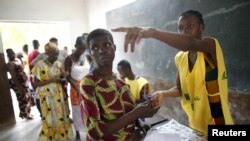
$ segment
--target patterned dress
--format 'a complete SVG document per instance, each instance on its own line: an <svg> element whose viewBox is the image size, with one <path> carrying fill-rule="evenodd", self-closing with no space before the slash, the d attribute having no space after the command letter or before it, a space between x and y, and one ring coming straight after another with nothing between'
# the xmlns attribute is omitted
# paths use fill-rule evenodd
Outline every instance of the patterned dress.
<svg viewBox="0 0 250 141"><path fill-rule="evenodd" d="M15 76L17 80L17 82L14 81L12 77L9 81L10 88L16 93L16 96L19 104L19 108L20 112L19 117L24 118L30 115L31 108L30 107L34 105L34 101L29 90L27 83L27 76L23 69L22 65L16 60L13 62L12 62L7 63L14 66ZM18 88L21 87L25 89L25 91L22 91Z"/></svg>
<svg viewBox="0 0 250 141"><path fill-rule="evenodd" d="M103 137L103 132L108 129L106 123L110 121L115 120L134 109L135 105L134 99L131 98L129 88L123 81L117 79L111 80L104 80L93 75L94 74L89 74L83 78L80 85L81 95L83 99L82 104L82 109L85 127L87 131L87 141L91 140L104 141L126 141L130 139L134 130L134 123L129 124L114 134L107 136Z"/></svg>
<svg viewBox="0 0 250 141"><path fill-rule="evenodd" d="M54 141L67 141L69 137L72 133L71 124L69 117L69 109L66 97L60 83L50 83L46 85L38 87L36 87L36 91L37 95L40 100L41 107L42 113L42 129L39 135L39 140L41 141L45 141L49 140ZM42 60L37 63L32 70L32 72L37 79L41 81L49 80L56 77L60 77L62 73L62 65L61 63L56 61L52 64L50 64L44 60Z"/></svg>

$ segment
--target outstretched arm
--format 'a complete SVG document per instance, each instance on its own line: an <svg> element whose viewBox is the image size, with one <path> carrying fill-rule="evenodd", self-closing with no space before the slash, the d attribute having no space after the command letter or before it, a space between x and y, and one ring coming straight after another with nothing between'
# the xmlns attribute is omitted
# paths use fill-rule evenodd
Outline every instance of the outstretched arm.
<svg viewBox="0 0 250 141"><path fill-rule="evenodd" d="M132 53L134 51L134 47L136 43L139 43L141 39L146 38L153 38L157 40L161 41L173 47L174 48L184 51L198 51L210 54L213 58L214 59L216 59L215 54L216 54L215 49L215 43L213 39L209 38L200 39L196 39L190 36L181 34L164 31L154 28L131 27L130 27L122 27L114 29L111 31L118 32L124 32L127 34L125 35L124 48L126 53L128 49L128 45L130 44Z"/></svg>
<svg viewBox="0 0 250 141"><path fill-rule="evenodd" d="M177 74L176 81L176 85L171 88L167 90L163 90L157 91L153 94L152 98L153 104L152 102L153 106L158 106L162 104L166 96L167 97L177 97L181 96L181 92L179 74Z"/></svg>

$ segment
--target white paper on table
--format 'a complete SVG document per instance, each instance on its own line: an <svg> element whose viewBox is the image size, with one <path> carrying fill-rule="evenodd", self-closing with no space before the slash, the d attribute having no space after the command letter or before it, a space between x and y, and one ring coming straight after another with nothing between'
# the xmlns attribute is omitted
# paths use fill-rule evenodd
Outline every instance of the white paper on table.
<svg viewBox="0 0 250 141"><path fill-rule="evenodd" d="M204 134L190 128L179 123L173 119L171 119L171 120L164 124L151 128L148 132L144 140L145 141L207 141L207 136Z"/></svg>
<svg viewBox="0 0 250 141"><path fill-rule="evenodd" d="M156 131L154 132L153 132L147 136L145 137L143 141L181 141L181 138L179 134L175 133L169 133Z"/></svg>

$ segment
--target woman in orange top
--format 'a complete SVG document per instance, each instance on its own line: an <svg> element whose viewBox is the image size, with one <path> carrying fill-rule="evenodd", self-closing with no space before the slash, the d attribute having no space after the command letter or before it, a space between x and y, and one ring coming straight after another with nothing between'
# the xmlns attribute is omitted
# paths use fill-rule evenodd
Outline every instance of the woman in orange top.
<svg viewBox="0 0 250 141"><path fill-rule="evenodd" d="M86 67L85 62L85 56L84 52L86 47L84 40L82 37L77 37L75 45L76 51L70 55L66 57L65 64L65 69L67 74L67 80L70 84L71 85L70 94L71 102L72 106L73 122L76 132L76 140L80 140L80 136L79 131L82 130L83 130L83 126L80 109L79 87L79 84L82 78L85 76L89 69Z"/></svg>

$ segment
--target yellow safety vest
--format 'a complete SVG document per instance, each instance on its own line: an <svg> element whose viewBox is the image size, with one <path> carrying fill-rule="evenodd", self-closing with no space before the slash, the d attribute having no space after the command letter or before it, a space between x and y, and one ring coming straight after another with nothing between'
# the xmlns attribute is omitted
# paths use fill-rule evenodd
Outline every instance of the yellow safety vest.
<svg viewBox="0 0 250 141"><path fill-rule="evenodd" d="M188 51L186 52L180 51L175 58L175 62L179 72L182 95L181 105L183 109L188 116L189 120L189 126L192 128L207 134L209 124L212 125L214 124L209 105L208 96L209 95L206 88L205 76L206 70L205 65L204 56L202 52L197 52L197 59L195 63L191 72L189 71L188 60ZM213 96L220 95L223 113L225 120L225 124L233 124L233 122L230 111L228 101L228 87L225 67L224 60L220 45L217 40L213 38L216 44L216 51L218 71L218 77L219 91L217 94L213 94Z"/></svg>
<svg viewBox="0 0 250 141"><path fill-rule="evenodd" d="M132 94L132 97L136 100L140 100L140 92L143 86L148 83L149 85L149 83L145 78L141 77L137 78L139 79L131 80L127 78L125 78L125 83L129 85L130 86L130 90ZM149 91L150 93L150 90Z"/></svg>

